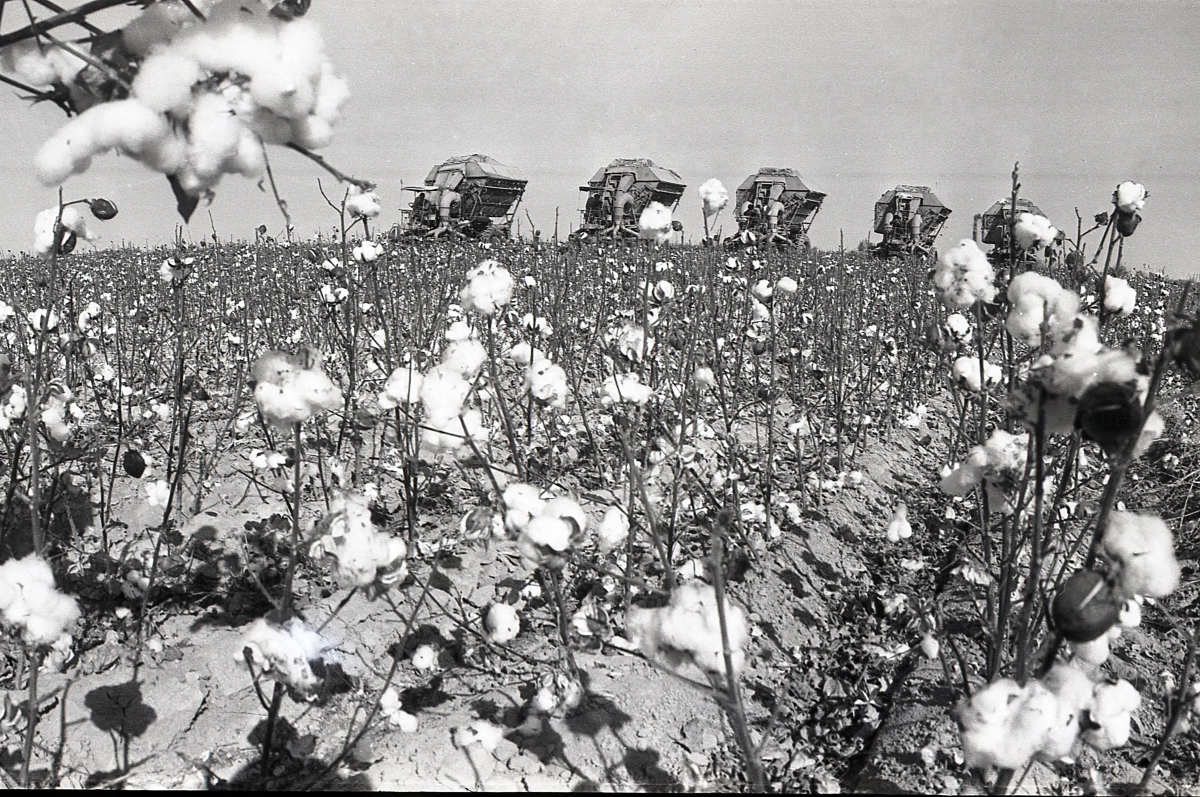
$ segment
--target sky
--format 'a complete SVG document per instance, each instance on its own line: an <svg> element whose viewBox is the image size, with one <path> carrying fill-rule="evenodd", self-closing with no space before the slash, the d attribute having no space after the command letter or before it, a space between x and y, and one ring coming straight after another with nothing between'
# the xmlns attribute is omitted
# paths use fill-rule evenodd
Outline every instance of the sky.
<svg viewBox="0 0 1200 797"><path fill-rule="evenodd" d="M1113 188L1124 179L1145 184L1149 193L1143 223L1125 247L1126 264L1184 277L1199 272L1200 230L1200 2L950 2L946 0L718 2L703 0L574 1L526 0L313 0L310 16L322 26L327 54L353 91L325 157L348 173L377 182L384 228L398 220L403 185L419 184L432 166L451 156L480 152L521 170L529 180L519 216L523 234L534 224L549 236L557 214L560 236L579 222L580 186L615 157L647 157L678 172L689 186L675 216L695 241L703 235L698 185L715 176L730 190L761 166L792 167L827 198L809 233L818 248L853 247L869 233L875 200L896 183L929 185L953 211L942 237L943 248L971 234L972 217L1009 193L1012 166L1019 161L1023 194L1073 236L1077 209L1085 220L1109 208ZM251 238L259 223L279 234L284 222L270 195L243 178L225 177L214 202L181 227L165 178L111 154L65 184L65 197L105 196L121 206L118 218L97 226L99 245L168 243L176 238ZM33 216L55 201L56 189L37 184L30 164L39 145L66 119L47 103L32 107L0 88L0 251L30 248ZM335 180L295 153L277 149L271 162L299 236L331 231L338 220L317 189L340 198ZM718 221L728 233L737 226L727 210Z"/></svg>

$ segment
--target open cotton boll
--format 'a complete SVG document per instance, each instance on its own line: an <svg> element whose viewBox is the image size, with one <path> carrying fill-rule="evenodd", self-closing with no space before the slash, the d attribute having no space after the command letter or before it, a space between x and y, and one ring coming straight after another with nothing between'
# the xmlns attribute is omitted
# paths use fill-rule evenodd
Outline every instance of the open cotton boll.
<svg viewBox="0 0 1200 797"><path fill-rule="evenodd" d="M885 533L890 542L896 543L911 537L913 533L912 528L907 516L907 504L901 500L898 504L894 514L887 525Z"/></svg>
<svg viewBox="0 0 1200 797"><path fill-rule="evenodd" d="M969 392L978 393L985 386L989 388L999 384L1003 377L1003 369L987 360L983 360L982 379L981 377L980 360L976 357L964 356L957 359L952 368L952 379L955 384Z"/></svg>
<svg viewBox="0 0 1200 797"><path fill-rule="evenodd" d="M148 108L161 113L171 112L182 117L189 113L193 102L193 89L204 77L204 72L195 60L183 54L168 50L150 55L143 63L132 84L132 94Z"/></svg>
<svg viewBox="0 0 1200 797"><path fill-rule="evenodd" d="M334 68L331 62L325 60L321 65L320 74L316 85L315 96L311 116L320 119L329 124L336 122L340 117L342 107L350 95L349 85L344 79L334 73Z"/></svg>
<svg viewBox="0 0 1200 797"><path fill-rule="evenodd" d="M1114 626L1105 633L1093 640L1086 642L1070 642L1074 657L1095 667L1101 666L1110 656L1112 643L1121 636L1121 630L1119 626Z"/></svg>
<svg viewBox="0 0 1200 797"><path fill-rule="evenodd" d="M49 87L59 79L59 72L35 39L29 39L0 49L0 72L7 74L34 88ZM84 66L81 61L80 68Z"/></svg>
<svg viewBox="0 0 1200 797"><path fill-rule="evenodd" d="M175 174L181 170L187 162L188 150L188 142L185 136L180 131L170 130L163 138L149 144L137 157L145 166L161 173L169 175Z"/></svg>
<svg viewBox="0 0 1200 797"><path fill-rule="evenodd" d="M661 203L652 200L644 209L639 217L639 237L648 240L653 240L659 244L666 242L670 237L672 229L672 218L670 209Z"/></svg>
<svg viewBox="0 0 1200 797"><path fill-rule="evenodd" d="M238 174L253 179L260 177L266 172L266 157L264 153L262 141L251 131L242 125L237 149L235 153L225 164L225 168L228 172Z"/></svg>
<svg viewBox="0 0 1200 797"><path fill-rule="evenodd" d="M393 409L402 404L410 404L418 401L423 379L422 375L410 365L402 365L394 370L385 383L383 392L379 393L378 400L381 408L387 410Z"/></svg>
<svg viewBox="0 0 1200 797"><path fill-rule="evenodd" d="M458 456L469 456L472 452L468 441L474 442L476 447L486 447L490 431L485 425L480 411L472 409L453 416L428 418L421 439L422 451L433 456L446 453Z"/></svg>
<svg viewBox="0 0 1200 797"><path fill-rule="evenodd" d="M0 566L0 613L6 623L19 629L28 644L48 645L59 639L81 614L74 598L57 591L52 570L45 560L32 554L22 559L11 559Z"/></svg>
<svg viewBox="0 0 1200 797"><path fill-rule="evenodd" d="M629 521L624 511L614 506L607 510L597 530L598 547L603 554L615 550L623 544L628 537L629 531Z"/></svg>
<svg viewBox="0 0 1200 797"><path fill-rule="evenodd" d="M505 488L502 497L506 510L504 519L507 527L512 530L518 532L523 531L533 517L541 515L547 502L542 498L540 489L532 485L523 483L514 483Z"/></svg>
<svg viewBox="0 0 1200 797"><path fill-rule="evenodd" d="M1145 203L1146 191L1143 185L1126 181L1118 185L1114 193L1113 202L1117 209L1125 213L1133 213L1142 209Z"/></svg>
<svg viewBox="0 0 1200 797"><path fill-rule="evenodd" d="M366 587L378 582L391 584L402 580L408 573L404 562L408 549L403 541L379 530L373 523L367 498L361 494L346 492L336 495L330 506L330 511L317 526L318 540L309 548L312 557L333 556L337 562L339 576L343 583L359 587Z"/></svg>
<svg viewBox="0 0 1200 797"><path fill-rule="evenodd" d="M940 485L942 491L951 496L962 497L971 492L983 478L989 463L989 455L983 446L976 446L971 450L966 458L941 480Z"/></svg>
<svg viewBox="0 0 1200 797"><path fill-rule="evenodd" d="M48 186L58 185L72 175L84 172L90 167L92 158L101 148L96 144L91 124L80 116L71 120L45 141L35 154L34 163L35 175L42 184Z"/></svg>
<svg viewBox="0 0 1200 797"><path fill-rule="evenodd" d="M1118 565L1117 582L1124 594L1160 598L1171 594L1179 585L1181 571L1174 552L1173 536L1165 522L1156 516L1116 510L1111 516L1102 538L1102 547L1106 556Z"/></svg>
<svg viewBox="0 0 1200 797"><path fill-rule="evenodd" d="M485 316L493 316L500 308L508 305L512 299L515 283L509 271L494 260L485 260L466 274L465 283L459 294L460 302L465 311L478 313Z"/></svg>
<svg viewBox="0 0 1200 797"><path fill-rule="evenodd" d="M225 162L236 155L240 146L243 126L234 113L228 100L222 95L206 92L198 96L190 119L188 160L191 167L199 177L219 176L224 170Z"/></svg>
<svg viewBox="0 0 1200 797"><path fill-rule="evenodd" d="M541 514L531 518L526 525L520 542L523 554L527 547L547 548L558 553L564 552L571 547L572 527L562 518L545 514ZM538 556L527 557L537 562Z"/></svg>
<svg viewBox="0 0 1200 797"><path fill-rule="evenodd" d="M428 370L421 383L419 392L420 400L429 418L452 418L459 414L471 389L471 384L465 380L460 372L444 364L440 364Z"/></svg>
<svg viewBox="0 0 1200 797"><path fill-rule="evenodd" d="M281 682L303 693L311 692L321 682L312 670L311 662L320 660L328 645L318 633L309 628L298 618L292 618L282 626L259 617L246 631L243 648L235 655L236 660L245 662L243 650L249 647L252 661L267 677Z"/></svg>
<svg viewBox="0 0 1200 797"><path fill-rule="evenodd" d="M530 364L526 371L526 388L532 398L542 403L558 409L563 409L566 405L568 387L565 369L547 360L543 359Z"/></svg>
<svg viewBox="0 0 1200 797"><path fill-rule="evenodd" d="M1078 668L1070 665L1058 664L1051 669L1042 680L1042 684L1056 697L1056 714L1039 752L1039 757L1053 761L1070 755L1078 739L1081 728L1081 721L1093 703L1093 681Z"/></svg>
<svg viewBox="0 0 1200 797"><path fill-rule="evenodd" d="M610 377L603 384L601 395L601 403L603 407L608 407L625 402L640 406L646 404L653 395L653 389L641 383L636 374L631 373Z"/></svg>
<svg viewBox="0 0 1200 797"><path fill-rule="evenodd" d="M1140 694L1129 682L1122 679L1115 684L1105 683L1097 684L1094 690L1094 701L1089 713L1092 723L1101 727L1088 729L1081 736L1083 741L1097 750L1106 751L1125 745L1129 741L1132 713L1137 710L1141 702Z"/></svg>
<svg viewBox="0 0 1200 797"><path fill-rule="evenodd" d="M967 703L961 705L957 710L961 731L960 735L966 768L985 768L991 766L999 768L1015 769L1024 765L1038 749L1045 736L1039 739L1017 736L1013 733L1016 716L1027 696L1028 690L1007 677L994 681L975 693Z"/></svg>
<svg viewBox="0 0 1200 797"><path fill-rule="evenodd" d="M1013 232L1014 237L1019 247L1023 250L1028 250L1035 247L1044 248L1052 244L1058 234L1058 230L1050 223L1049 219L1043 216L1026 212L1017 214Z"/></svg>
<svg viewBox="0 0 1200 797"><path fill-rule="evenodd" d="M509 643L519 635L520 629L520 618L515 608L508 604L502 603L494 603L489 608L485 618L485 638L491 643L501 645Z"/></svg>
<svg viewBox="0 0 1200 797"><path fill-rule="evenodd" d="M375 218L381 212L381 204L379 196L372 191L365 191L358 187L351 185L345 204L346 210L353 216L359 218Z"/></svg>
<svg viewBox="0 0 1200 797"><path fill-rule="evenodd" d="M704 216L711 217L726 207L729 201L729 194L719 179L715 178L709 178L699 188L699 193L702 198Z"/></svg>
<svg viewBox="0 0 1200 797"><path fill-rule="evenodd" d="M323 411L340 409L343 405L344 397L341 391L320 368L299 371L295 374L293 384L310 410L310 414L317 414Z"/></svg>
<svg viewBox="0 0 1200 797"><path fill-rule="evenodd" d="M661 645L679 651L688 653L696 666L709 673L722 674L726 671L715 590L712 586L696 581L690 581L672 591L670 604L660 611L658 638ZM731 658L735 676L742 670L745 660L744 647L749 635L745 613L726 599L724 608Z"/></svg>
<svg viewBox="0 0 1200 797"><path fill-rule="evenodd" d="M943 253L933 274L933 280L943 302L948 308L964 310L973 306L976 301L991 302L995 297L994 270L984 253L973 240L963 239L959 244Z"/></svg>
<svg viewBox="0 0 1200 797"><path fill-rule="evenodd" d="M1106 310L1117 313L1123 317L1129 316L1134 310L1136 305L1137 291L1125 280L1111 275L1106 277L1104 306Z"/></svg>
<svg viewBox="0 0 1200 797"><path fill-rule="evenodd" d="M442 364L446 367L461 375L465 380L473 380L487 360L487 349L477 340L473 338L454 342L447 346L443 353Z"/></svg>
<svg viewBox="0 0 1200 797"><path fill-rule="evenodd" d="M1077 293L1064 289L1057 281L1032 271L1026 271L1013 278L1008 289L1010 308L1006 321L1006 327L1011 334L1030 346L1041 345L1043 324L1049 329L1053 338L1058 338L1062 332L1066 332L1078 314L1079 306L1079 297Z"/></svg>

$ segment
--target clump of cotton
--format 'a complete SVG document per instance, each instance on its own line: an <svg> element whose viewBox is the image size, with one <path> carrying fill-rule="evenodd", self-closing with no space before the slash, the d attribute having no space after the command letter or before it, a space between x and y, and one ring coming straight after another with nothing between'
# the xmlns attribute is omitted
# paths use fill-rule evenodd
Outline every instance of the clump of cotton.
<svg viewBox="0 0 1200 797"><path fill-rule="evenodd" d="M994 270L983 252L973 240L965 239L942 254L932 277L943 302L948 308L962 310L972 307L976 301L991 302L995 297Z"/></svg>
<svg viewBox="0 0 1200 797"><path fill-rule="evenodd" d="M1175 557L1173 537L1165 522L1155 516L1122 511L1113 512L1102 537L1102 550L1117 568L1117 584L1124 594L1160 598L1171 594L1179 586L1181 569Z"/></svg>
<svg viewBox="0 0 1200 797"><path fill-rule="evenodd" d="M31 39L0 49L0 71L10 75L32 87L39 88L50 87L57 83L68 84L86 67L86 63L74 55L59 47L42 45L38 40Z"/></svg>
<svg viewBox="0 0 1200 797"><path fill-rule="evenodd" d="M1116 313L1122 317L1128 317L1136 307L1137 291L1126 280L1108 275L1105 282L1104 306L1106 310Z"/></svg>
<svg viewBox="0 0 1200 797"><path fill-rule="evenodd" d="M342 393L323 371L320 353L310 347L304 347L295 355L275 350L266 352L257 359L252 368L254 397L259 410L265 420L278 429L286 430L323 412L339 408L343 401Z"/></svg>
<svg viewBox="0 0 1200 797"><path fill-rule="evenodd" d="M1006 321L1007 328L1012 335L1028 345L1037 346L1042 343L1044 328L1053 341L1069 330L1079 311L1079 295L1065 289L1055 280L1032 271L1026 271L1013 278L1008 289L1010 308Z"/></svg>
<svg viewBox="0 0 1200 797"><path fill-rule="evenodd" d="M1023 250L1029 250L1035 248L1044 248L1052 244L1058 235L1058 231L1045 216L1026 212L1017 214L1013 232L1014 237L1019 247Z"/></svg>
<svg viewBox="0 0 1200 797"><path fill-rule="evenodd" d="M1128 180L1118 185L1113 196L1113 203L1119 211L1129 214L1135 213L1143 208L1147 194L1143 185Z"/></svg>
<svg viewBox="0 0 1200 797"><path fill-rule="evenodd" d="M952 382L968 392L980 393L983 389L997 386L1003 379L1003 368L987 360L983 361L981 370L979 357L964 356L956 359L952 367Z"/></svg>
<svg viewBox="0 0 1200 797"><path fill-rule="evenodd" d="M1115 684L1103 683L1096 685L1090 715L1093 727L1083 733L1081 738L1084 742L1098 750L1104 751L1122 746L1128 742L1130 735L1132 714L1137 710L1141 702L1140 694L1129 682L1122 679Z"/></svg>
<svg viewBox="0 0 1200 797"><path fill-rule="evenodd" d="M373 218L379 215L381 208L380 198L372 191L366 191L356 186L351 186L346 201L346 209L352 216L360 218Z"/></svg>
<svg viewBox="0 0 1200 797"><path fill-rule="evenodd" d="M485 316L493 316L501 308L508 305L512 301L514 282L511 273L498 262L490 259L482 262L466 273L466 283L460 291L460 303L464 309Z"/></svg>
<svg viewBox="0 0 1200 797"><path fill-rule="evenodd" d="M243 648L235 658L244 663L246 649L250 651L250 659L267 677L291 687L303 694L309 694L319 685L320 679L313 671L312 662L321 660L329 645L317 632L309 628L299 618L293 618L283 625L276 624L264 618L259 618L246 631Z"/></svg>
<svg viewBox="0 0 1200 797"><path fill-rule="evenodd" d="M58 208L50 208L39 212L35 218L33 251L37 256L48 259L53 252L55 236L55 222L57 218L63 228L86 240L93 240L98 236L88 227L85 216L74 206L62 207L61 220Z"/></svg>
<svg viewBox="0 0 1200 797"><path fill-rule="evenodd" d="M728 193L721 181L716 178L710 178L699 187L699 193L702 199L704 216L711 218L727 206L729 199Z"/></svg>
<svg viewBox="0 0 1200 797"><path fill-rule="evenodd" d="M346 584L357 587L368 587L378 583L386 587L402 581L408 573L406 564L407 546L402 540L381 531L373 524L367 498L359 493L344 492L336 495L331 502L329 512L316 527L317 539L310 548L312 558L331 557L336 560L340 578Z"/></svg>
<svg viewBox="0 0 1200 797"><path fill-rule="evenodd" d="M716 592L712 586L693 580L673 590L669 606L651 609L631 608L626 616L626 629L631 639L648 656L662 659L673 668L690 661L707 673L720 676L726 673ZM749 629L745 613L726 599L724 609L727 636L734 675L740 673L745 661L744 647L749 637Z"/></svg>
<svg viewBox="0 0 1200 797"><path fill-rule="evenodd" d="M32 554L22 559L11 559L0 566L0 615L8 625L20 631L26 642L35 645L50 645L57 641L81 615L76 599L57 590L51 568L45 560Z"/></svg>
<svg viewBox="0 0 1200 797"><path fill-rule="evenodd" d="M665 243L670 237L672 229L672 217L671 210L659 202L650 202L639 216L639 237L648 240L652 240L659 244Z"/></svg>
<svg viewBox="0 0 1200 797"><path fill-rule="evenodd" d="M402 404L411 404L416 402L419 398L423 380L423 376L410 365L402 365L395 369L386 381L383 390L378 396L378 401L381 408L385 410L394 409Z"/></svg>

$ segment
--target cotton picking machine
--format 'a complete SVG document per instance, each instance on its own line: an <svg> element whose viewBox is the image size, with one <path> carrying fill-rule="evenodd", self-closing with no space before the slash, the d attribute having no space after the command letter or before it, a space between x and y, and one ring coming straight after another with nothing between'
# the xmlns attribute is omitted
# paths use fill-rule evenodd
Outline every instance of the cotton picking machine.
<svg viewBox="0 0 1200 797"><path fill-rule="evenodd" d="M404 187L405 191L415 192L409 209L401 209L400 235L437 238L446 235L454 237L484 239L509 237L516 211L528 181L515 168L507 166L485 155L473 154L449 159L431 169L422 186Z"/></svg>
<svg viewBox="0 0 1200 797"><path fill-rule="evenodd" d="M893 189L886 191L876 203L874 213L874 232L882 235L882 241L871 249L876 255L884 258L916 254L927 255L932 254L934 243L951 212L927 186L898 185Z"/></svg>
<svg viewBox="0 0 1200 797"><path fill-rule="evenodd" d="M728 245L748 245L759 241L799 247L803 249L809 248L808 231L827 194L807 187L795 169L763 167L743 181L735 191L735 215L740 231L724 241Z"/></svg>
<svg viewBox="0 0 1200 797"><path fill-rule="evenodd" d="M673 170L659 166L649 159L617 159L598 171L579 191L587 192L580 228L572 234L572 240L583 240L592 236L618 238L638 237L639 232L639 218L645 208L652 202L657 202L674 211L686 188L682 178ZM673 231L682 231L682 225L677 221L672 221Z"/></svg>

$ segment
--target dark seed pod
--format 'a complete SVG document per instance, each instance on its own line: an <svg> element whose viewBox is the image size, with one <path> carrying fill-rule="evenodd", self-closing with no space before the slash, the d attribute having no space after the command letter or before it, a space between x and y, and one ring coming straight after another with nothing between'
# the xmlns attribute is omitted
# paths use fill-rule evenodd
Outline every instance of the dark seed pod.
<svg viewBox="0 0 1200 797"><path fill-rule="evenodd" d="M128 449L123 456L122 463L123 468L128 475L134 478L141 478L146 469L146 464L142 455L136 450Z"/></svg>
<svg viewBox="0 0 1200 797"><path fill-rule="evenodd" d="M118 209L116 205L107 199L99 198L87 201L92 214L98 219L103 220L109 220L115 217L118 213Z"/></svg>
<svg viewBox="0 0 1200 797"><path fill-rule="evenodd" d="M66 255L71 253L75 248L78 240L76 234L70 231L66 231L57 250L59 255Z"/></svg>
<svg viewBox="0 0 1200 797"><path fill-rule="evenodd" d="M1080 398L1076 419L1085 436L1099 444L1107 450L1119 447L1140 429L1143 417L1142 404L1134 387L1127 383L1102 382L1087 389Z"/></svg>
<svg viewBox="0 0 1200 797"><path fill-rule="evenodd" d="M1099 572L1092 570L1079 570L1067 579L1053 601L1052 614L1056 627L1067 641L1083 643L1095 640L1108 631L1118 620L1123 601L1119 600L1112 587Z"/></svg>
<svg viewBox="0 0 1200 797"><path fill-rule="evenodd" d="M764 354L768 351L768 346L766 342L760 340L755 342L752 347L752 351L756 356L760 356Z"/></svg>
<svg viewBox="0 0 1200 797"><path fill-rule="evenodd" d="M1118 232L1123 236L1128 237L1133 235L1141 220L1140 214L1117 210L1116 213L1116 221L1115 225Z"/></svg>
<svg viewBox="0 0 1200 797"><path fill-rule="evenodd" d="M668 338L668 343L674 350L682 350L684 346L684 339L678 330L672 330Z"/></svg>

